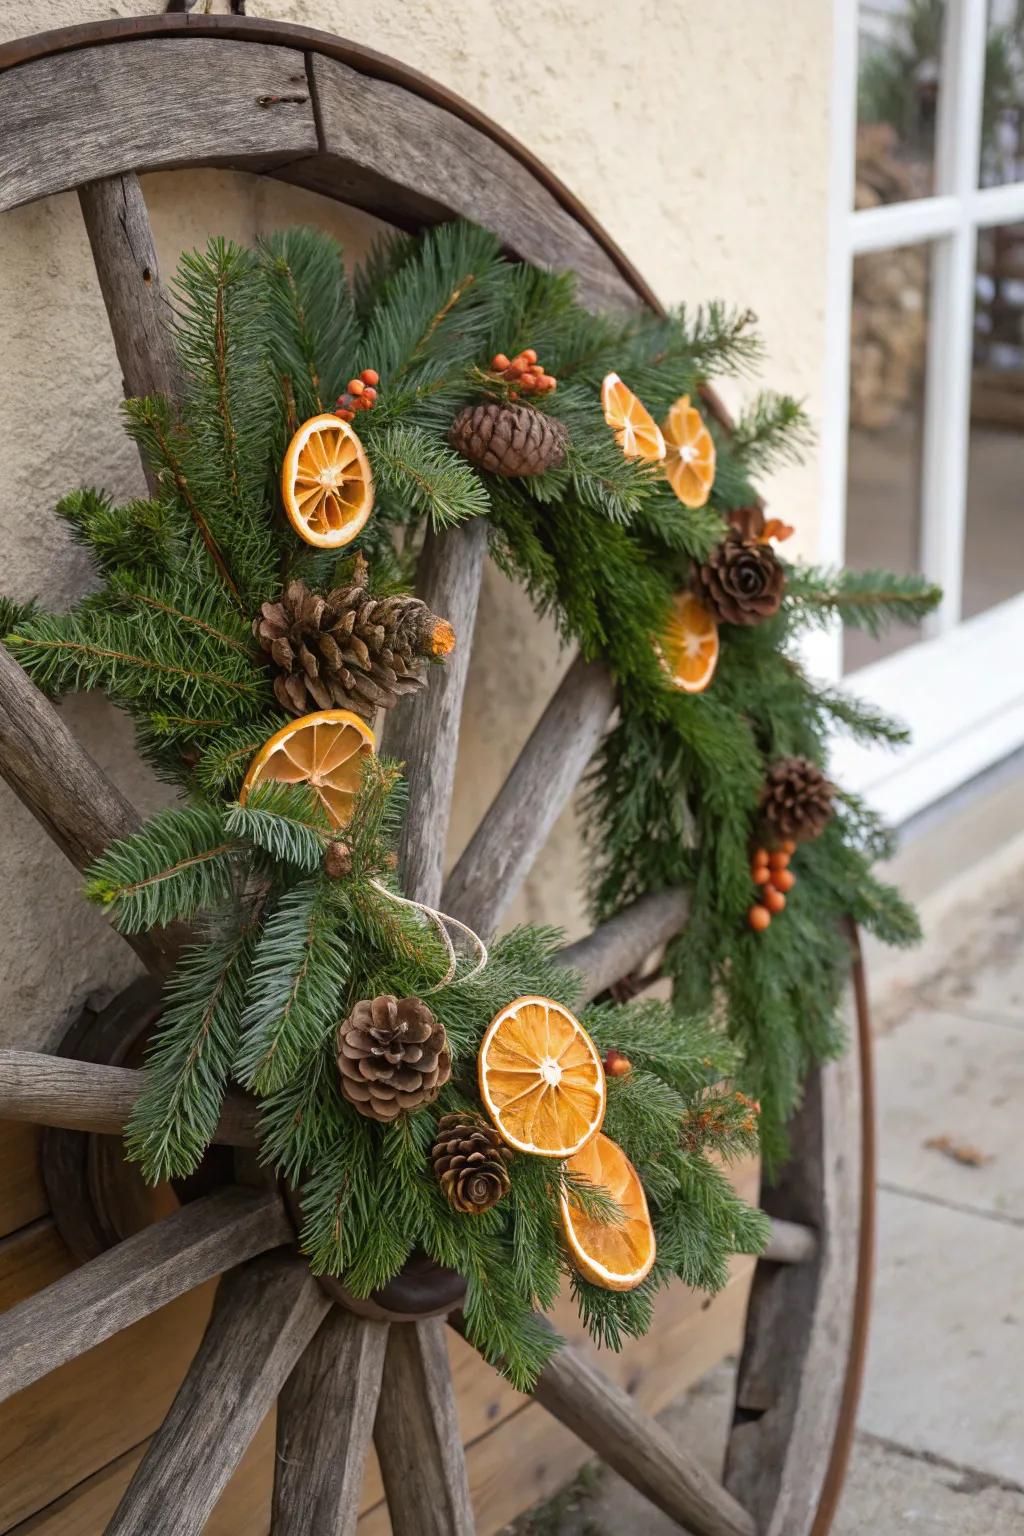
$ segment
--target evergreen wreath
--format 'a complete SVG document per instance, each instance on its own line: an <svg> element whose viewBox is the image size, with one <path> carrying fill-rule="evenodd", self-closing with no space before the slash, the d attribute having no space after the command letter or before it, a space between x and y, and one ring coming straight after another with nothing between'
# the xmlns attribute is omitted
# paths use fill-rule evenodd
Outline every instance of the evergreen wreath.
<svg viewBox="0 0 1024 1536"><path fill-rule="evenodd" d="M362 1297L387 1283L416 1249L465 1276L468 1337L521 1388L530 1386L556 1343L534 1314L551 1306L566 1273L592 1335L612 1347L649 1326L653 1293L672 1276L708 1291L723 1285L730 1253L760 1251L767 1227L732 1191L721 1165L760 1146L770 1166L785 1152L784 1127L810 1065L844 1048L836 1010L849 959L846 917L897 945L917 937L913 911L870 870L891 844L872 812L821 775L826 732L838 725L864 741L903 742L901 727L803 673L794 641L835 616L873 631L926 614L938 593L915 578L797 567L770 548L753 480L807 443L808 422L793 399L762 392L728 434L682 405L715 472L709 496L675 490L657 464L625 453L602 413L602 380L619 373L657 421L720 374L747 374L761 354L749 314L720 305L669 314L592 315L575 302L572 278L508 262L490 234L461 223L381 243L350 282L337 244L315 229L286 230L252 252L219 239L181 261L174 337L186 383L183 400L130 399L125 422L156 477L157 494L119 507L95 488L74 491L56 509L95 560L100 584L63 615L5 601L0 612L10 652L49 695L99 688L133 717L142 754L184 797L97 861L86 889L123 933L184 919L197 931L171 982L126 1143L149 1180L187 1177L205 1154L230 1082L259 1098L261 1157L302 1193L301 1245L313 1268ZM619 713L590 777L584 814L596 922L649 891L689 886L693 914L663 960L674 1000L600 1001L579 1016L608 1067L605 1129L639 1169L657 1238L657 1263L637 1289L619 1293L594 1285L570 1266L558 1232L563 1192L598 1220L616 1220L614 1201L556 1160L503 1151L481 1111L474 1064L488 1023L517 996L542 995L572 1010L580 981L557 963L558 932L524 925L498 939L480 973L442 985L447 952L420 912L398 903L393 851L404 811L400 766L368 756L343 838L307 785L263 782L239 798L253 756L288 721L267 655L285 635L292 670L312 631L319 660L334 658L340 623L372 631L371 599L400 638L405 610L387 601L410 590L420 531L487 516L493 557L587 658L604 658L619 685ZM344 554L303 544L283 515L277 478L288 444L301 422L331 409L354 425L374 475L375 509ZM408 1112L379 1123L344 1097L335 1060L338 1028L365 999L419 999L379 1017L426 1019L452 1062ZM668 687L660 645L678 593L702 585L718 602L718 667L703 693ZM771 781L775 814L818 835L780 849L765 834L765 787L772 765L790 759ZM761 933L748 920L755 878L773 905L788 891L786 916ZM379 375L371 410L354 384Z"/></svg>

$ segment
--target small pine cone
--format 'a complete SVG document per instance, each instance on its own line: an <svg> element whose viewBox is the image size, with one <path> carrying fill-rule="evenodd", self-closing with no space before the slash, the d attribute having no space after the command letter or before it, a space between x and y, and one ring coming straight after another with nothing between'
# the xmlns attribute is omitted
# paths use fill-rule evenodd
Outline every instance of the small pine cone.
<svg viewBox="0 0 1024 1536"><path fill-rule="evenodd" d="M464 1214L482 1213L498 1203L509 1191L510 1183L507 1168L509 1153L497 1134L481 1117L470 1114L449 1114L439 1120L432 1155L434 1172L449 1202L454 1209Z"/></svg>
<svg viewBox="0 0 1024 1536"><path fill-rule="evenodd" d="M454 645L455 636L448 622L435 616L421 599L401 593L377 600L366 590L364 565L353 585L336 589L324 597L309 591L301 580L291 581L277 601L264 603L252 626L254 635L270 660L275 698L292 715L299 716L318 709L345 707L371 720L378 707L390 708L402 697L425 687L425 661L446 655Z"/></svg>
<svg viewBox="0 0 1024 1536"><path fill-rule="evenodd" d="M344 878L352 873L352 855L350 847L343 840L335 839L328 843L324 856L324 870L328 877L332 879Z"/></svg>
<svg viewBox="0 0 1024 1536"><path fill-rule="evenodd" d="M730 527L743 538L761 540L765 530L765 518L763 510L754 503L745 507L730 509L726 515Z"/></svg>
<svg viewBox="0 0 1024 1536"><path fill-rule="evenodd" d="M810 841L821 833L833 815L832 797L835 789L816 764L804 757L793 756L777 760L768 769L760 803L761 816L769 833L780 839Z"/></svg>
<svg viewBox="0 0 1024 1536"><path fill-rule="evenodd" d="M748 626L756 625L778 612L785 586L785 569L769 545L730 529L723 541L712 550L706 562L697 568L700 596L719 622Z"/></svg>
<svg viewBox="0 0 1024 1536"><path fill-rule="evenodd" d="M464 407L456 417L449 432L449 443L464 457L480 469L507 477L535 476L561 466L565 458L569 432L562 423L540 411L517 403L491 403Z"/></svg>
<svg viewBox="0 0 1024 1536"><path fill-rule="evenodd" d="M381 1122L389 1122L404 1112L412 1112L433 1101L451 1075L451 1057L444 1028L423 1000L385 995L359 1001L337 1032L337 1056L342 1094L361 1114Z"/></svg>

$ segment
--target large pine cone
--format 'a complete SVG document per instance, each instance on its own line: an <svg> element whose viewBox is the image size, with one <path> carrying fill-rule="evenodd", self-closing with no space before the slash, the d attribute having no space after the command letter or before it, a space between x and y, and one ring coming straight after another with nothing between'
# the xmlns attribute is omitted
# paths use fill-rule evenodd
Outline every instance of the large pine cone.
<svg viewBox="0 0 1024 1536"><path fill-rule="evenodd" d="M365 587L366 567L357 567L356 584L336 589L324 597L309 591L301 580L291 581L278 601L264 603L252 629L274 670L273 691L282 707L297 717L316 709L345 707L370 720L378 707L390 708L403 696L423 688L426 659L448 654L454 643L454 633L445 620L437 618L419 598L400 594L376 600Z"/></svg>
<svg viewBox="0 0 1024 1536"><path fill-rule="evenodd" d="M423 1000L385 995L357 1002L349 1017L340 1026L337 1039L337 1056L342 1093L361 1114L381 1122L389 1122L402 1113L413 1111L434 1100L451 1075L451 1057L444 1028Z"/></svg>
<svg viewBox="0 0 1024 1536"><path fill-rule="evenodd" d="M500 1201L509 1191L510 1183L507 1169L508 1151L495 1131L478 1116L470 1114L448 1114L439 1121L432 1156L434 1172L451 1206L463 1214L482 1213Z"/></svg>
<svg viewBox="0 0 1024 1536"><path fill-rule="evenodd" d="M778 612L785 586L785 570L769 545L731 530L722 542L713 549L707 561L698 568L697 575L704 602L719 622L748 626L755 625Z"/></svg>
<svg viewBox="0 0 1024 1536"><path fill-rule="evenodd" d="M817 765L807 758L795 756L777 760L768 769L760 801L761 814L766 827L780 838L807 841L814 839L823 831L833 815L832 799L834 788Z"/></svg>
<svg viewBox="0 0 1024 1536"><path fill-rule="evenodd" d="M562 465L565 458L568 433L563 423L536 409L513 403L492 403L466 407L458 413L449 432L449 441L454 448L478 468L507 477L535 476Z"/></svg>

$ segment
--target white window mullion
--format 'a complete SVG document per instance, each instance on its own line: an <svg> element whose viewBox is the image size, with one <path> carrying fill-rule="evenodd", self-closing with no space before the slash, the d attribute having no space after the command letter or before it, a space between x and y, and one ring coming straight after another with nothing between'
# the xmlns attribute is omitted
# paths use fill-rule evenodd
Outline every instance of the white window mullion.
<svg viewBox="0 0 1024 1536"><path fill-rule="evenodd" d="M926 374L922 513L921 562L924 573L944 586L943 604L929 625L931 633L945 633L960 621L969 438L977 230L971 219L978 181L987 25L987 0L948 0L936 157L936 182L940 199L951 195L959 200L961 212L958 227L935 246L929 307L930 338Z"/></svg>

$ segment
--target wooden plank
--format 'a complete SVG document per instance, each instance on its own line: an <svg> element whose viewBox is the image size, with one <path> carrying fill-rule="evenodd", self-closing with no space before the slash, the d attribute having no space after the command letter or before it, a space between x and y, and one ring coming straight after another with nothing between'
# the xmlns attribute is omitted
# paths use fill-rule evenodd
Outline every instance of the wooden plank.
<svg viewBox="0 0 1024 1536"><path fill-rule="evenodd" d="M764 1536L800 1536L812 1529L835 1450L847 1383L858 1281L858 1250L861 1215L861 1084L857 1060L849 1055L814 1071L805 1085L803 1102L790 1128L792 1156L773 1186L762 1190L763 1205L773 1217L808 1225L824 1235L817 1258L801 1264L758 1264L752 1291L737 1382L736 1409L726 1464L726 1486L753 1513Z"/></svg>
<svg viewBox="0 0 1024 1536"><path fill-rule="evenodd" d="M124 1453L14 1529L9 1536L100 1536L146 1449L148 1441ZM204 1536L269 1536L270 1484L274 1460L274 1412L269 1413L206 1524Z"/></svg>
<svg viewBox="0 0 1024 1536"><path fill-rule="evenodd" d="M74 1268L74 1262L51 1217L43 1217L0 1240L0 1313L5 1312Z"/></svg>
<svg viewBox="0 0 1024 1536"><path fill-rule="evenodd" d="M667 890L641 897L585 938L563 949L558 956L561 963L582 973L585 984L584 997L589 1000L638 967L651 952L665 943L681 929L688 917L690 900L688 891Z"/></svg>
<svg viewBox="0 0 1024 1536"><path fill-rule="evenodd" d="M374 1431L374 1438L393 1536L474 1536L475 1527L443 1322L436 1319L391 1327Z"/></svg>
<svg viewBox="0 0 1024 1536"><path fill-rule="evenodd" d="M292 1254L268 1255L233 1272L221 1284L212 1320L168 1415L150 1443L107 1529L107 1536L193 1536L204 1529L209 1516L295 1364L332 1304L301 1259Z"/></svg>
<svg viewBox="0 0 1024 1536"><path fill-rule="evenodd" d="M0 1402L71 1359L229 1267L288 1240L293 1232L277 1193L260 1193L234 1188L200 1199L138 1234L13 1308L0 1319Z"/></svg>
<svg viewBox="0 0 1024 1536"><path fill-rule="evenodd" d="M603 308L633 301L633 292L613 262L537 176L509 150L446 108L389 81L371 78L337 60L313 53L309 58L324 152L316 159L299 161L281 174L286 178L344 199L388 221L412 229L462 216L493 231L514 255L543 267L576 271L584 301Z"/></svg>
<svg viewBox="0 0 1024 1536"><path fill-rule="evenodd" d="M161 286L157 256L144 199L135 173L128 172L84 185L79 189L79 200L123 378L123 390L127 397L161 395L172 399L180 393L181 381L171 337L171 312Z"/></svg>
<svg viewBox="0 0 1024 1536"><path fill-rule="evenodd" d="M408 809L399 846L399 864L404 892L411 898L435 906L441 893L443 864L453 789L462 707L488 535L486 521L479 517L440 534L427 533L417 572L417 593L434 613L448 620L455 632L457 645L442 667L431 671L429 686L391 713L386 724L381 751L404 762L408 789Z"/></svg>
<svg viewBox="0 0 1024 1536"><path fill-rule="evenodd" d="M493 932L504 909L520 889L555 822L572 795L603 734L614 705L616 689L606 666L577 657L555 692L495 798L446 883L440 904L444 911L467 922L484 936Z"/></svg>
<svg viewBox="0 0 1024 1536"><path fill-rule="evenodd" d="M286 1382L278 1402L276 1470L273 1493L272 1536L351 1536L355 1532L368 1451L372 1438L388 1336L388 1327L333 1308Z"/></svg>
<svg viewBox="0 0 1024 1536"><path fill-rule="evenodd" d="M48 1204L41 1171L39 1153L40 1133L37 1127L0 1119L0 1238L46 1214Z"/></svg>
<svg viewBox="0 0 1024 1536"><path fill-rule="evenodd" d="M6 649L0 648L0 774L79 871L87 868L112 841L136 830L141 823L135 810L77 741L54 706L42 695ZM172 969L180 944L180 932L168 928L126 938L147 966L159 975Z"/></svg>
<svg viewBox="0 0 1024 1536"><path fill-rule="evenodd" d="M228 165L249 169L267 169L319 147L303 58L292 50L232 40L192 37L120 42L29 62L0 73L0 118L6 127L0 149L0 211L108 176L181 165Z"/></svg>
<svg viewBox="0 0 1024 1536"><path fill-rule="evenodd" d="M39 1053L0 1049L0 1115L41 1125L113 1135L120 1135L145 1084L142 1070L109 1066ZM218 1144L246 1147L256 1146L257 1107L239 1094L227 1095L213 1140Z"/></svg>
<svg viewBox="0 0 1024 1536"><path fill-rule="evenodd" d="M206 1326L216 1286L209 1282L80 1356L0 1405L0 1445L4 1447L3 1475L0 1479L0 1530L4 1531L37 1513L154 1432L169 1406ZM109 1518L120 1491L108 1503L105 1514ZM90 1530L89 1536L103 1528L101 1523Z"/></svg>
<svg viewBox="0 0 1024 1536"><path fill-rule="evenodd" d="M653 1417L638 1408L623 1389L572 1345L560 1349L543 1370L534 1390L533 1398L667 1515L699 1536L755 1536L755 1521L694 1457L676 1445Z"/></svg>

